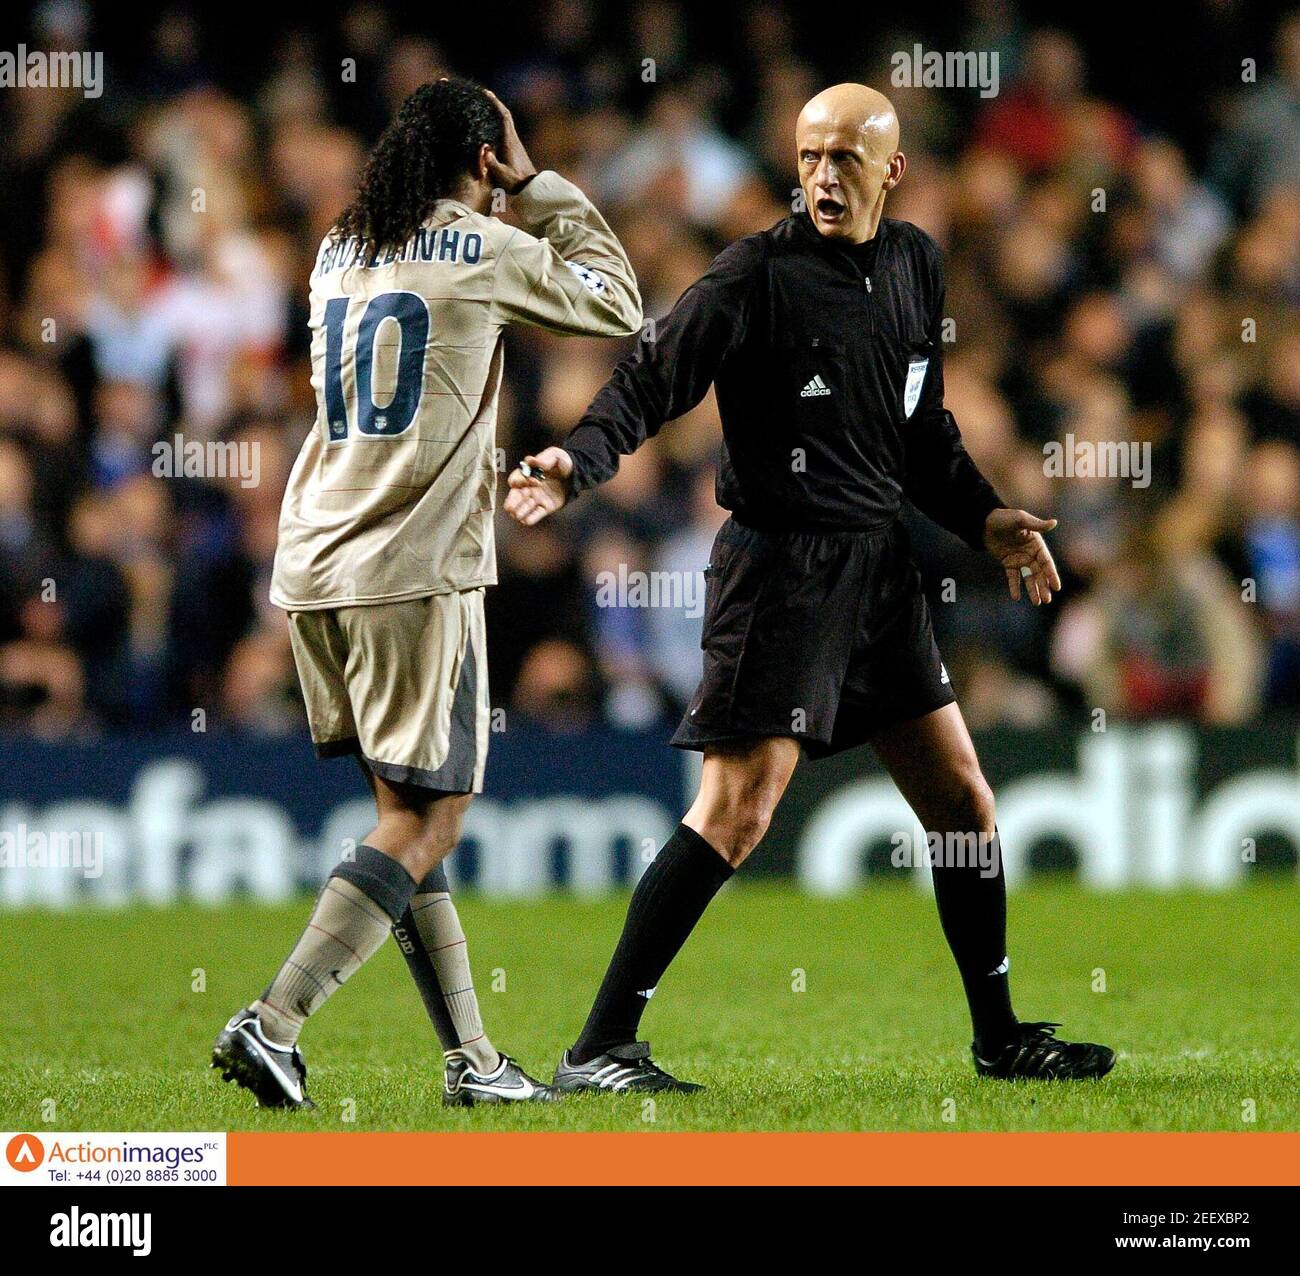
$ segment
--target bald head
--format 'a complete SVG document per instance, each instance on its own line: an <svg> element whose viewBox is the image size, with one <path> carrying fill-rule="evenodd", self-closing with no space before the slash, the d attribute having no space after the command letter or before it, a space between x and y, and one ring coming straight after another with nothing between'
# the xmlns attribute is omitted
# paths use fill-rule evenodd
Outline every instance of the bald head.
<svg viewBox="0 0 1300 1276"><path fill-rule="evenodd" d="M863 135L873 146L882 147L888 152L898 150L899 124L893 105L885 95L868 86L855 83L842 83L827 88L810 99L801 112L796 127L796 137L802 128L830 129Z"/></svg>
<svg viewBox="0 0 1300 1276"><path fill-rule="evenodd" d="M842 83L823 90L806 103L796 122L796 140L801 185L814 226L825 236L861 243L874 236L882 213L885 194L900 181L907 163L899 146L899 124L893 105L881 92L862 84Z"/></svg>

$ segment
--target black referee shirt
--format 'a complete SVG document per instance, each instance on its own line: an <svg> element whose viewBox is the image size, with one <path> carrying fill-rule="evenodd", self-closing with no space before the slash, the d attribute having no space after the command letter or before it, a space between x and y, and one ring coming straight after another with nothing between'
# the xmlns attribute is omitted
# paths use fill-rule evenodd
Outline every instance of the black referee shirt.
<svg viewBox="0 0 1300 1276"><path fill-rule="evenodd" d="M760 529L800 531L870 530L896 519L904 495L932 519L981 550L984 519L1001 501L965 451L954 417L943 407L942 323L945 285L941 253L929 235L907 222L882 218L876 237L862 245L847 246L821 236L804 213L730 245L614 372L563 445L574 459L573 492L586 490L613 476L620 454L629 454L663 425L694 407L714 383L724 435L717 484L717 500L741 522Z"/></svg>

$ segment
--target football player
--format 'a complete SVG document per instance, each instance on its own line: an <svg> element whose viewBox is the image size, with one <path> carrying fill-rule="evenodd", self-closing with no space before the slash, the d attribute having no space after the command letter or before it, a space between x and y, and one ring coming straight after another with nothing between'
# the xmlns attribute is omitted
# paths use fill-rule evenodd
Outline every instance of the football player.
<svg viewBox="0 0 1300 1276"><path fill-rule="evenodd" d="M522 322L566 334L617 337L637 333L643 316L635 276L621 245L581 190L553 171L536 172L507 109L488 90L446 78L420 87L405 101L369 157L356 196L321 244L311 279L312 382L319 407L284 494L270 599L286 611L312 737L319 755L355 754L366 772L377 811L373 831L332 870L300 939L260 997L230 1019L214 1046L213 1065L270 1107L310 1106L298 1037L304 1023L394 932L447 1052L443 1101L453 1104L545 1100L553 1093L493 1047L482 1028L461 929L441 864L457 842L470 795L481 790L488 740L489 711L483 609L484 589L494 583L495 428L505 326ZM491 215L504 192L525 229L515 229Z"/></svg>

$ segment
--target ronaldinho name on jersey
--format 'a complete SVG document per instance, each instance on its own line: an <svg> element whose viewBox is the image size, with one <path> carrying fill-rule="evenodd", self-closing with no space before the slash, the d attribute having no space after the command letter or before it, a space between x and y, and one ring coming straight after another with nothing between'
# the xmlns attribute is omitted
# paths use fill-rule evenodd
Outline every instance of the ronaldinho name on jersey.
<svg viewBox="0 0 1300 1276"><path fill-rule="evenodd" d="M336 242L328 239L323 245L314 275L324 274L341 267L360 266L367 269L379 268L397 262L446 262L471 265L479 263L482 253L482 234L446 228L425 228L421 227L403 246L390 248L364 261L365 245L353 236Z"/></svg>

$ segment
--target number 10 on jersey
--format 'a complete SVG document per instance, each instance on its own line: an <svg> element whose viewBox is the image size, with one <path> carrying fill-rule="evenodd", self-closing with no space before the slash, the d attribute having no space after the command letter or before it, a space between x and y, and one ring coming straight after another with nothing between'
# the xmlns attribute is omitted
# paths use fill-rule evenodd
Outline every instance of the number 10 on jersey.
<svg viewBox="0 0 1300 1276"><path fill-rule="evenodd" d="M366 305L349 352L344 350L345 324L352 298L341 297L328 300L325 309L325 401L329 442L346 442L352 435L343 384L343 368L346 360L353 365L356 393L356 433L365 437L392 437L404 433L416 419L423 390L424 362L429 330L429 312L423 297L411 292L394 291L375 296ZM395 386L389 402L384 407L375 402L373 386L374 348L381 326L386 319L394 320L400 343Z"/></svg>

